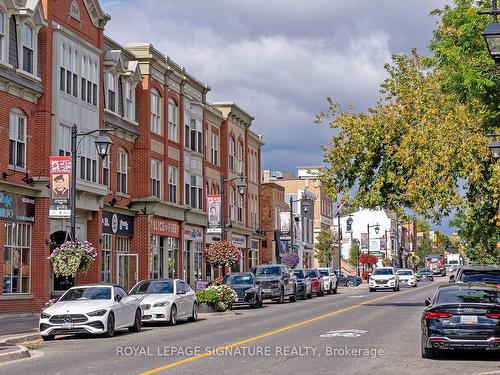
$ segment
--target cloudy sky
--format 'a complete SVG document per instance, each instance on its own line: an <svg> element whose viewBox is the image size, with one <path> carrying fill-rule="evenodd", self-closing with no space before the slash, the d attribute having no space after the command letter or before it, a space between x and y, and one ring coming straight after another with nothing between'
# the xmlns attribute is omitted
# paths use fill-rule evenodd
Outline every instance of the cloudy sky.
<svg viewBox="0 0 500 375"><path fill-rule="evenodd" d="M314 125L314 116L326 107L325 97L330 96L343 105L362 111L373 105L379 96L379 86L385 77L384 65L394 53L408 53L414 46L421 52L425 52L437 20L429 15L430 11L445 4L445 0L252 0L101 0L102 7L113 17L106 27L106 33L120 43L150 42L193 75L213 88L208 97L209 101L234 101L255 117L252 128L255 132L263 135L266 143L263 153L263 168L275 170L291 170L298 165L316 165L322 162L321 145L326 143L331 132L327 125Z"/></svg>

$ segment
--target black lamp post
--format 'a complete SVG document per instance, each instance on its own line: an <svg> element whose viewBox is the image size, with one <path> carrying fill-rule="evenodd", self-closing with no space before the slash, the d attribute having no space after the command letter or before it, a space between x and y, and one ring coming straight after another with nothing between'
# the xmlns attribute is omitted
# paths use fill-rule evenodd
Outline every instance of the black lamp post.
<svg viewBox="0 0 500 375"><path fill-rule="evenodd" d="M368 236L367 243L367 252L369 256L370 254L370 237L369 232L370 234L370 228L374 227L375 229L375 233L378 234L380 230L380 227L378 223L374 225L367 224L367 238Z"/></svg>
<svg viewBox="0 0 500 375"><path fill-rule="evenodd" d="M309 208L309 203L304 193L301 198L296 200L293 200L293 196L290 196L289 205L290 203L290 252L293 252L294 232L293 234L294 221L293 204L293 203L297 203L303 201L304 201L301 205L302 210L306 213L308 212Z"/></svg>
<svg viewBox="0 0 500 375"><path fill-rule="evenodd" d="M221 206L220 210L221 214L221 240L225 240L225 208L224 204L225 190L225 183L237 180L236 185L237 190L241 197L244 195L247 187L246 178L242 173L239 177L228 179L224 179L224 175L221 173L220 183L221 181Z"/></svg>
<svg viewBox="0 0 500 375"><path fill-rule="evenodd" d="M77 180L76 173L76 168L77 150L78 146L77 141L78 137L84 138L85 136L100 132L109 132L114 130L112 129L98 129L83 133L78 133L77 125L73 124L71 132L71 149L72 163L71 186L70 195L71 217L71 240L76 242L76 184ZM101 158L105 158L109 153L112 142L108 136L104 135L98 135L94 141L98 154Z"/></svg>
<svg viewBox="0 0 500 375"><path fill-rule="evenodd" d="M500 137L500 134L493 134L490 136L494 137L493 141L490 143L489 148L494 162L500 158L500 141L497 140L497 137Z"/></svg>
<svg viewBox="0 0 500 375"><path fill-rule="evenodd" d="M489 53L492 59L498 64L500 63L500 23L498 23L498 16L500 13L500 11L497 6L497 0L492 0L492 9L487 11L479 11L478 14L489 14L493 16L493 22L488 25L485 29L482 34L484 36Z"/></svg>

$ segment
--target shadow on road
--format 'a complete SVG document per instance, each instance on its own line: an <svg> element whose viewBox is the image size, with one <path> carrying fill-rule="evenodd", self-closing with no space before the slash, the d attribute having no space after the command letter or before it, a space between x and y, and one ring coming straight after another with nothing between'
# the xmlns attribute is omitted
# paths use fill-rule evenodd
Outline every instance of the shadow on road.
<svg viewBox="0 0 500 375"><path fill-rule="evenodd" d="M499 351L480 351L464 350L460 351L441 351L436 359L438 361L445 361L449 360L458 361L499 361Z"/></svg>
<svg viewBox="0 0 500 375"><path fill-rule="evenodd" d="M367 303L363 304L363 306L367 306L382 307L386 306L391 307L420 307L425 308L425 307L424 303L420 302L382 302L380 303Z"/></svg>

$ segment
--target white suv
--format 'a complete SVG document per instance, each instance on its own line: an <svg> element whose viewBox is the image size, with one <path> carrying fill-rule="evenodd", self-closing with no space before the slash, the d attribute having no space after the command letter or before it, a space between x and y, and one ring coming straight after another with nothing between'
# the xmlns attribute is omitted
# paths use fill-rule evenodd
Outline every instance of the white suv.
<svg viewBox="0 0 500 375"><path fill-rule="evenodd" d="M393 267L379 267L374 269L369 279L369 291L371 292L375 291L379 289L391 289L394 291L399 291L400 287L399 282L399 277Z"/></svg>
<svg viewBox="0 0 500 375"><path fill-rule="evenodd" d="M337 277L335 273L332 268L318 268L318 270L323 277L323 290L329 294L333 293L334 294L338 293L337 292L337 288L338 284Z"/></svg>

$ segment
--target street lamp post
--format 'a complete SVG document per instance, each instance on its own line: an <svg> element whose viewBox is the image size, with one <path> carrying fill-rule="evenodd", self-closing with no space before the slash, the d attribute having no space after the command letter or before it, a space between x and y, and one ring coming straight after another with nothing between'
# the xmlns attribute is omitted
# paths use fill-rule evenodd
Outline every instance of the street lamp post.
<svg viewBox="0 0 500 375"><path fill-rule="evenodd" d="M487 11L479 11L478 14L489 14L493 16L493 22L488 25L485 29L482 34L485 39L486 44L490 55L493 60L498 64L500 63L500 23L498 23L498 16L500 13L500 11L497 6L497 0L492 0L492 9Z"/></svg>
<svg viewBox="0 0 500 375"><path fill-rule="evenodd" d="M294 220L293 207L293 203L297 203L303 201L305 202L301 204L301 207L304 211L304 213L307 213L309 208L309 203L304 193L303 193L301 198L296 200L293 200L293 196L290 196L289 205L290 203L290 252L293 252L294 232L293 234Z"/></svg>
<svg viewBox="0 0 500 375"><path fill-rule="evenodd" d="M77 184L76 170L77 148L78 148L77 139L79 137L84 138L89 135L99 132L109 132L114 130L112 129L98 129L83 133L78 133L77 125L73 124L71 132L71 147L72 165L71 184L70 197L71 215L70 219L71 231L71 240L76 242L76 182ZM109 155L110 148L112 144L111 139L105 135L98 135L94 141L98 154L102 159Z"/></svg>
<svg viewBox="0 0 500 375"><path fill-rule="evenodd" d="M370 254L370 228L374 227L375 229L375 233L378 234L380 230L380 227L378 223L374 225L367 224L367 252L369 256Z"/></svg>
<svg viewBox="0 0 500 375"><path fill-rule="evenodd" d="M238 177L230 179L224 179L224 175L222 173L220 180L221 186L221 206L220 210L221 214L221 240L225 240L225 208L224 204L225 190L225 183L237 180L236 186L241 197L244 195L247 187L246 181L246 177L242 174Z"/></svg>

